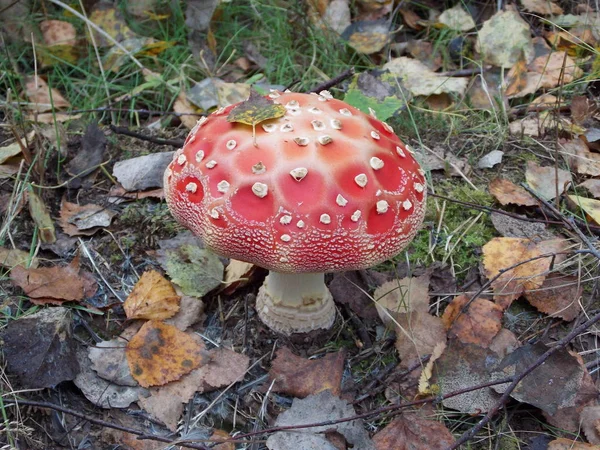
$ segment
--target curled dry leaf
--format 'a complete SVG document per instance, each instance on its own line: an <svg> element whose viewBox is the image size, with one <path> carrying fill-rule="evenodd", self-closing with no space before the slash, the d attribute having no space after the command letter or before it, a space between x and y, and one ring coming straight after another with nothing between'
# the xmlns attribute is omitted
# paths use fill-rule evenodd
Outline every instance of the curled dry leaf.
<svg viewBox="0 0 600 450"><path fill-rule="evenodd" d="M179 311L180 299L171 283L157 271L152 270L144 272L125 301L123 306L128 319L139 319L158 320L167 319L173 316Z"/></svg>
<svg viewBox="0 0 600 450"><path fill-rule="evenodd" d="M504 178L494 178L489 185L489 191L502 205L513 204L521 206L534 206L538 204L537 200L523 188Z"/></svg>
<svg viewBox="0 0 600 450"><path fill-rule="evenodd" d="M26 269L22 266L16 266L11 272L11 281L16 285L22 288L29 297L32 302L40 304L50 303L59 304L65 301L80 301L95 294L97 286L93 277L88 271L80 270L79 261L79 257L75 257L69 265Z"/></svg>
<svg viewBox="0 0 600 450"><path fill-rule="evenodd" d="M269 373L270 380L275 380L273 387L273 392L280 392L298 398L304 398L308 396L328 389L335 395L340 395L342 377L344 369L345 352L341 351L336 353L327 354L322 359L308 360L295 355L286 346L278 350Z"/></svg>
<svg viewBox="0 0 600 450"><path fill-rule="evenodd" d="M580 300L583 292L583 287L579 278L574 276L565 276L558 274L550 274L539 289L525 292L525 297L529 303L540 311L554 317L559 317L567 321L571 321L575 319L581 310Z"/></svg>
<svg viewBox="0 0 600 450"><path fill-rule="evenodd" d="M182 124L187 128L191 130L195 126L198 121L197 115L198 111L196 107L187 99L184 92L180 92L177 98L173 104L173 108L174 112L181 114L179 118Z"/></svg>
<svg viewBox="0 0 600 450"><path fill-rule="evenodd" d="M494 290L494 299L502 308L506 308L524 292L541 287L553 260L552 255L543 258L541 255L558 253L564 249L565 241L559 239L546 241L536 242L527 239L502 237L492 239L482 247L485 276L489 279L499 276L491 283Z"/></svg>
<svg viewBox="0 0 600 450"><path fill-rule="evenodd" d="M463 311L470 299L465 295L461 295L454 298L443 313L442 320L444 325L449 332L449 337L457 337L461 342L474 344L482 347L487 348L492 344L494 338L498 333L502 327L503 309L498 305L485 299L477 298Z"/></svg>
<svg viewBox="0 0 600 450"><path fill-rule="evenodd" d="M446 332L440 318L421 311L415 311L409 313L399 314L397 319L398 325L395 327L397 338L395 345L401 360L401 367L407 367L426 355L431 354L436 345L446 341Z"/></svg>
<svg viewBox="0 0 600 450"><path fill-rule="evenodd" d="M563 438L558 438L548 443L547 450L597 450L597 445L574 441L569 439Z"/></svg>
<svg viewBox="0 0 600 450"><path fill-rule="evenodd" d="M102 206L93 204L80 205L63 200L61 206L60 216L58 223L66 234L70 236L75 236L82 235L89 236L94 234L103 227L108 227L111 223L116 213Z"/></svg>
<svg viewBox="0 0 600 450"><path fill-rule="evenodd" d="M178 380L184 375L199 367L205 360L204 344L199 337L181 332L175 326L167 325L161 322L152 320L146 323L130 341L126 348L127 359L133 377L143 387L163 385L171 381Z"/></svg>
<svg viewBox="0 0 600 450"><path fill-rule="evenodd" d="M224 286L222 289L224 293L230 294L234 292L238 289L248 284L257 268L254 264L232 259L230 259L229 263L225 269Z"/></svg>
<svg viewBox="0 0 600 450"><path fill-rule="evenodd" d="M560 147L571 168L575 169L577 173L584 175L599 176L600 174L600 156L598 153L590 152L587 145L582 139L577 138L569 141L558 142Z"/></svg>

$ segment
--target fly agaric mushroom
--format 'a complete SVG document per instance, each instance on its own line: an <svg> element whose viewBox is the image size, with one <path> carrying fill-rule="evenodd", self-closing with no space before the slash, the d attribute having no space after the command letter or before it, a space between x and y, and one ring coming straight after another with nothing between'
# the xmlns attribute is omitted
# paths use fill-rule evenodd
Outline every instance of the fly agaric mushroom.
<svg viewBox="0 0 600 450"><path fill-rule="evenodd" d="M332 297L324 282L324 272L362 269L371 266L397 254L412 240L423 220L426 195L425 178L409 147L401 142L390 126L333 97L326 90L317 95L273 91L269 96L275 102L285 106L285 115L259 123L253 136L252 127L226 120L235 104L200 119L165 172L165 196L171 212L180 223L202 238L206 246L221 255L253 263L270 271L257 296L256 308L262 321L275 331L289 334L330 327L335 319L335 309Z"/></svg>

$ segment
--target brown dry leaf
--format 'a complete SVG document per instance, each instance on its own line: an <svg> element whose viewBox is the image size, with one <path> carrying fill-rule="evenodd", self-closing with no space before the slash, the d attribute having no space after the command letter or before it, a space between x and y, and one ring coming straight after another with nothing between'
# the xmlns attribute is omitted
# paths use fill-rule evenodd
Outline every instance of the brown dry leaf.
<svg viewBox="0 0 600 450"><path fill-rule="evenodd" d="M325 355L322 359L308 360L295 355L286 346L276 352L269 375L270 379L275 381L272 391L286 394L298 398L304 398L310 395L329 389L334 395L339 396L341 391L341 382L344 369L345 351Z"/></svg>
<svg viewBox="0 0 600 450"><path fill-rule="evenodd" d="M216 389L242 380L249 365L249 358L245 356L224 348L217 348L207 352L206 357L207 362L179 380L171 382L164 386L150 389L150 396L146 398L140 398L139 405L153 416L165 423L170 430L176 431L178 419L183 412L184 404L192 398L195 392L209 392Z"/></svg>
<svg viewBox="0 0 600 450"><path fill-rule="evenodd" d="M525 175L527 183L539 196L547 200L553 199L563 193L565 188L565 184L572 181L571 173L568 171L549 166L543 167L532 161L528 161Z"/></svg>
<svg viewBox="0 0 600 450"><path fill-rule="evenodd" d="M49 66L61 60L64 60L73 63L77 61L79 54L77 47L77 33L75 27L69 22L58 20L45 20L40 23L40 32L41 30L44 44L38 44L38 50L37 55L43 66Z"/></svg>
<svg viewBox="0 0 600 450"><path fill-rule="evenodd" d="M348 44L355 50L360 53L367 54L372 54L380 51L389 43L391 35L388 21L384 19L375 21L360 21L352 23L344 32L343 37L347 39Z"/></svg>
<svg viewBox="0 0 600 450"><path fill-rule="evenodd" d="M597 445L574 441L564 438L558 438L548 443L547 450L599 450Z"/></svg>
<svg viewBox="0 0 600 450"><path fill-rule="evenodd" d="M578 185L578 187L584 187L596 198L600 198L600 179L589 179L584 182Z"/></svg>
<svg viewBox="0 0 600 450"><path fill-rule="evenodd" d="M559 15L564 13L561 7L555 3L549 0L520 0L521 3L526 11L542 15Z"/></svg>
<svg viewBox="0 0 600 450"><path fill-rule="evenodd" d="M179 311L180 303L180 299L171 283L157 271L152 270L144 272L125 301L123 306L128 320L136 319L159 320L167 319L173 316Z"/></svg>
<svg viewBox="0 0 600 450"><path fill-rule="evenodd" d="M477 26L473 18L463 7L459 2L453 7L445 10L438 18L438 22L453 30L465 32L471 30Z"/></svg>
<svg viewBox="0 0 600 450"><path fill-rule="evenodd" d="M539 244L527 239L500 237L491 240L483 246L483 262L486 278L491 279L497 276L500 272L519 263L532 259L531 261L519 265L499 275L491 284L494 290L494 299L504 310L525 291L538 288L542 285L552 261L552 257L535 258L547 253L542 245L544 241Z"/></svg>
<svg viewBox="0 0 600 450"><path fill-rule="evenodd" d="M591 406L583 409L581 413L581 421L582 429L588 441L593 444L600 444L600 406Z"/></svg>
<svg viewBox="0 0 600 450"><path fill-rule="evenodd" d="M517 94L523 90L527 85L527 62L522 56L518 61L508 72L506 75L505 87L506 86L504 94L509 98Z"/></svg>
<svg viewBox="0 0 600 450"><path fill-rule="evenodd" d="M403 22L410 28L416 30L423 30L423 24L422 26L423 19L411 9L401 8L399 11L402 16Z"/></svg>
<svg viewBox="0 0 600 450"><path fill-rule="evenodd" d="M454 437L444 424L438 421L421 417L414 413L406 413L395 419L379 432L373 436L373 441L377 450L423 450L440 449L450 446L454 441Z"/></svg>
<svg viewBox="0 0 600 450"><path fill-rule="evenodd" d="M94 234L103 227L108 227L111 223L116 213L102 206L93 204L80 205L63 200L61 206L60 216L58 223L66 234L70 236L76 236L81 235L90 236Z"/></svg>
<svg viewBox="0 0 600 450"><path fill-rule="evenodd" d="M397 321L399 326L396 326L396 333L397 337L395 345L401 360L401 367L407 367L421 358L426 355L431 354L436 345L446 341L446 332L440 318L421 311L415 311L404 314L398 314Z"/></svg>
<svg viewBox="0 0 600 450"><path fill-rule="evenodd" d="M39 263L36 257L31 257L29 252L24 251L16 249L11 249L0 247L0 266L10 269L14 268L16 266L21 266L26 267L28 262L30 261L30 268L37 268Z"/></svg>
<svg viewBox="0 0 600 450"><path fill-rule="evenodd" d="M423 368L419 377L418 390L418 395L437 395L437 388L430 385L430 380L433 374L433 367L435 362L443 353L446 347L446 342L440 342L433 348L432 353L427 363Z"/></svg>
<svg viewBox="0 0 600 450"><path fill-rule="evenodd" d="M574 96L571 100L570 111L571 109L571 117L574 123L580 125L593 117L598 111L598 106L596 102L592 99L585 96L580 95L578 96Z"/></svg>
<svg viewBox="0 0 600 450"><path fill-rule="evenodd" d="M580 300L583 292L583 288L578 277L572 276L565 276L558 274L550 274L544 281L543 285L539 289L525 292L524 296L530 304L539 310L539 311L554 317L559 317L567 321L571 321L575 319L581 310Z"/></svg>
<svg viewBox="0 0 600 450"><path fill-rule="evenodd" d="M565 84L570 83L581 76L583 73L574 60L564 51L557 51L536 58L529 64L528 68L530 72L534 72L540 75L538 88L553 88L560 85L561 83Z"/></svg>
<svg viewBox="0 0 600 450"><path fill-rule="evenodd" d="M496 178L489 183L489 192L503 205L512 204L523 206L534 206L538 205L538 201L523 188L504 178Z"/></svg>
<svg viewBox="0 0 600 450"><path fill-rule="evenodd" d="M222 442L231 439L231 436L225 430L215 429L210 437L211 441L218 443L211 449L218 450L235 450L235 442Z"/></svg>
<svg viewBox="0 0 600 450"><path fill-rule="evenodd" d="M63 266L46 267L34 269L26 269L21 266L15 266L11 272L11 281L16 285L22 288L30 298L32 302L38 302L42 304L49 303L60 303L66 301L80 301L91 296L96 292L97 286L92 275L90 273L80 269L79 262L79 257L75 257L69 265Z"/></svg>
<svg viewBox="0 0 600 450"><path fill-rule="evenodd" d="M579 138L566 141L560 141L559 146L564 153L567 160L571 168L575 169L577 173L584 175L599 176L600 174L600 154L596 153L590 152L585 142Z"/></svg>
<svg viewBox="0 0 600 450"><path fill-rule="evenodd" d="M152 320L144 324L137 334L131 339L126 348L126 354L132 375L141 386L146 387L163 385L171 381L177 380L206 362L206 354L204 345L201 339L195 335L190 335L180 331L175 326L167 325L161 322Z"/></svg>
<svg viewBox="0 0 600 450"><path fill-rule="evenodd" d="M575 208L581 208L596 224L600 224L600 200L596 200L574 195L568 195L569 200L573 203Z"/></svg>
<svg viewBox="0 0 600 450"><path fill-rule="evenodd" d="M27 105L29 110L39 113L43 113L48 111L62 109L70 107L70 103L61 95L59 91L54 88L50 89L46 82L40 76L27 76L25 82L26 92L25 92L31 104Z"/></svg>
<svg viewBox="0 0 600 450"><path fill-rule="evenodd" d="M403 314L414 311L419 311L427 313L429 309L429 297L428 292L429 288L430 274L427 273L418 277L409 277L401 279L397 279L384 283L376 289L373 295L378 314L384 324L392 328L395 328L395 321Z"/></svg>
<svg viewBox="0 0 600 450"><path fill-rule="evenodd" d="M469 298L465 295L460 295L453 299L444 312L442 319L444 325L449 332L449 337L457 337L461 342L474 344L482 347L487 348L492 344L494 338L498 333L502 327L503 309L498 305L485 299L477 298L468 306L465 312L461 312L465 306L469 302Z"/></svg>
<svg viewBox="0 0 600 450"><path fill-rule="evenodd" d="M173 108L174 112L182 114L179 118L183 125L190 130L194 128L198 122L198 117L195 115L191 115L198 113L197 109L186 97L184 92L180 92L177 98L173 104Z"/></svg>

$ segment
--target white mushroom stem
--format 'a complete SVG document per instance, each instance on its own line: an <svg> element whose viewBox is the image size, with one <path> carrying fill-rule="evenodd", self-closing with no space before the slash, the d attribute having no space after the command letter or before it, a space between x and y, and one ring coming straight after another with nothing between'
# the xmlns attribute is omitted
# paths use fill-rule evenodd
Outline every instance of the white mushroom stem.
<svg viewBox="0 0 600 450"><path fill-rule="evenodd" d="M325 284L323 273L310 273L286 274L271 271L259 291L256 302L256 309L262 321L274 330L287 335L311 331L321 328L328 328L332 325L335 318L335 308L332 296Z"/></svg>

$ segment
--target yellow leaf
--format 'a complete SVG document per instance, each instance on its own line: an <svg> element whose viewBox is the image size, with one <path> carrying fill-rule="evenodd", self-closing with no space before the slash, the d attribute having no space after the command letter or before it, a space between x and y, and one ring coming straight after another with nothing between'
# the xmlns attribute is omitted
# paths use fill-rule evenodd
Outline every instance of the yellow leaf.
<svg viewBox="0 0 600 450"><path fill-rule="evenodd" d="M581 207L585 213L591 217L597 224L600 224L600 201L579 196L573 195L568 195L569 199L577 205Z"/></svg>
<svg viewBox="0 0 600 450"><path fill-rule="evenodd" d="M125 312L128 319L137 319L160 320L169 318L175 315L179 309L180 298L176 293L171 283L156 271L148 271L143 274L124 303Z"/></svg>
<svg viewBox="0 0 600 450"><path fill-rule="evenodd" d="M182 332L174 326L157 321L150 321L145 323L135 336L131 339L126 348L127 361L134 379L143 387L162 385L180 378L184 375L199 367L204 362L205 348L201 339L195 335Z"/></svg>
<svg viewBox="0 0 600 450"><path fill-rule="evenodd" d="M227 118L228 122L235 122L253 126L266 120L279 118L286 114L286 110L283 105L274 103L274 101L257 93L256 91L251 91L249 98L232 109Z"/></svg>
<svg viewBox="0 0 600 450"><path fill-rule="evenodd" d="M29 208L30 214L39 231L40 240L44 243L52 244L56 241L55 226L45 205L40 197L38 196L30 185L28 188Z"/></svg>

